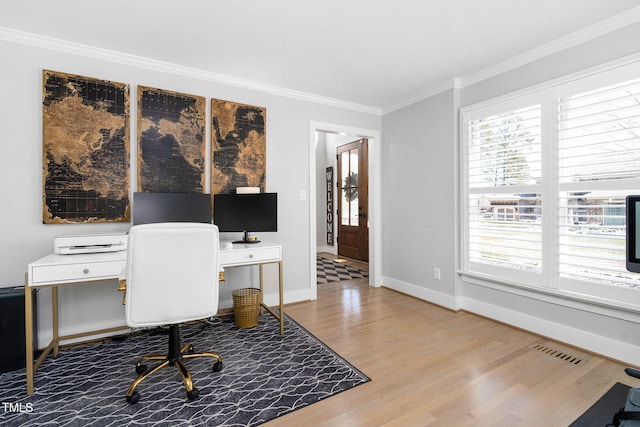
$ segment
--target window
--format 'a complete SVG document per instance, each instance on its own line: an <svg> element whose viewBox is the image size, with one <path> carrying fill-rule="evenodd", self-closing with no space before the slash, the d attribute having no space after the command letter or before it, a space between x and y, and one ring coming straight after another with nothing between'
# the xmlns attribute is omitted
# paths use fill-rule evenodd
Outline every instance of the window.
<svg viewBox="0 0 640 427"><path fill-rule="evenodd" d="M494 114L490 111L479 111L471 117L468 125L467 178L468 186L467 209L467 229L468 233L467 258L475 270L491 274L504 269L518 270L522 280L528 283L540 281L529 273L540 273L542 266L541 213L542 208L540 195L542 178L541 157L541 107L537 99L524 99L511 109Z"/></svg>
<svg viewBox="0 0 640 427"><path fill-rule="evenodd" d="M575 288L568 279L578 280L623 287L638 287L638 275L627 272L625 266L625 195L640 193L640 79L632 79L587 90L579 84L572 84L566 89L561 89L558 102L558 137L559 265L560 278L568 288ZM598 82L585 82L586 88Z"/></svg>
<svg viewBox="0 0 640 427"><path fill-rule="evenodd" d="M636 301L640 291L640 275L627 272L625 266L625 196L640 193L640 78L640 64L630 65L562 84L548 86L534 92L463 110L465 182L464 272L480 274L508 283L549 288L590 297L624 301L633 291Z"/></svg>

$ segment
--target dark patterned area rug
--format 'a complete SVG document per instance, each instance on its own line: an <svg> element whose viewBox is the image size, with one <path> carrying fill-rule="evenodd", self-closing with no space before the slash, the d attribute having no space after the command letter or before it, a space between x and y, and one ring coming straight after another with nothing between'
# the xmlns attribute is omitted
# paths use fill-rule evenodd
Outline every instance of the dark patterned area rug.
<svg viewBox="0 0 640 427"><path fill-rule="evenodd" d="M346 280L351 280L365 278L369 277L367 273L354 267L319 256L317 256L317 284L324 284L332 282L338 282Z"/></svg>
<svg viewBox="0 0 640 427"><path fill-rule="evenodd" d="M181 331L183 343L192 343L196 351L213 351L223 356L222 372L213 372L210 357L185 361L201 394L197 400L189 401L177 371L173 368L167 368L145 380L137 387L142 397L137 404L129 405L125 399L126 389L136 376L134 366L139 355L166 352L168 336L161 328L136 334L122 341L112 340L62 351L57 358L48 357L36 373L35 394L27 397L24 370L0 374L0 397L4 410L0 410L0 424L12 426L122 426L126 425L147 426L255 426L367 382L369 378L291 319L285 316L285 336L280 336L277 320L265 313L256 328L240 329L230 320L213 325L203 322L182 326Z"/></svg>

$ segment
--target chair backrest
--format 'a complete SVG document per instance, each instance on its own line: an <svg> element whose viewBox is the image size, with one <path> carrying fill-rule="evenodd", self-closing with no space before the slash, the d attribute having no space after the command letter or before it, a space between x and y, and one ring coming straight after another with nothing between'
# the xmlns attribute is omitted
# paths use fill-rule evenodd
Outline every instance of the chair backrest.
<svg viewBox="0 0 640 427"><path fill-rule="evenodd" d="M126 320L129 327L141 327L173 324L210 317L217 313L219 293L219 238L217 226L211 224L189 223L158 223L131 227L128 235L126 285Z"/></svg>

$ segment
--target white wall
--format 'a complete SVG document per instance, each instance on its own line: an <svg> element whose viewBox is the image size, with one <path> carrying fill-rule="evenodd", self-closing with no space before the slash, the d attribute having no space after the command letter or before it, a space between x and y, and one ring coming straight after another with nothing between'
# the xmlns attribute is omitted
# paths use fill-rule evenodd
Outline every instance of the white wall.
<svg viewBox="0 0 640 427"><path fill-rule="evenodd" d="M462 214L457 208L458 120L458 108L487 100L639 52L640 24L635 24L461 89L453 89L383 116L383 183L384 205L383 244L385 285L449 308L470 311L635 365L640 364L640 314L587 302L568 299L486 282L463 282L458 275L458 231ZM433 267L441 267L442 281L433 280Z"/></svg>
<svg viewBox="0 0 640 427"><path fill-rule="evenodd" d="M455 145L456 126L455 97L453 91L447 91L430 98L383 116L383 218L383 268L385 285L409 294L450 307L455 307L455 244L456 228L455 193L456 178ZM434 279L434 268L440 268L441 280Z"/></svg>
<svg viewBox="0 0 640 427"><path fill-rule="evenodd" d="M309 268L309 229L316 226L309 224L309 200L300 200L301 189L309 193L309 149L309 128L312 120L380 130L380 116L268 93L219 84L203 78L187 77L179 69L163 72L147 67L130 65L130 58L122 61L116 56L111 60L97 59L92 55L82 55L8 41L0 41L0 57L11 59L3 62L3 77L0 81L3 153L0 157L0 176L3 205L0 215L0 260L0 288L23 284L27 263L51 252L53 237L59 235L125 232L131 224L94 224L42 225L42 68L131 84L131 94L136 94L136 85L143 85L203 96L262 106L267 108L267 164L266 183L267 191L279 192L279 232L263 233L260 238L283 244L285 303L309 299ZM121 296L115 289L116 283L97 283L90 286L70 286L61 291L61 327L63 334L92 329L95 325L112 326L124 324ZM257 275L257 271L228 270L226 284L222 285L221 307L231 306L231 290L248 285ZM41 339L50 335L49 291L39 292L39 326ZM135 185L136 99L131 95L131 110L132 185ZM272 291L267 290L267 302L276 298L276 268L267 271Z"/></svg>

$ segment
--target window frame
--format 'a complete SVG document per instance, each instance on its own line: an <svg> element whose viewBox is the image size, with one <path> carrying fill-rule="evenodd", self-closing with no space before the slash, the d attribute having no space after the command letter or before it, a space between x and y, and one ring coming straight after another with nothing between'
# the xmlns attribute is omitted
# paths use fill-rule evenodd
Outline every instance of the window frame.
<svg viewBox="0 0 640 427"><path fill-rule="evenodd" d="M464 167L461 168L462 174L462 197L461 204L463 208L462 225L462 234L463 242L461 250L463 272L471 272L494 279L498 279L507 276L516 283L526 286L540 287L543 282L541 273L520 270L496 265L476 263L470 260L468 256L470 243L469 222L469 200L472 192L469 186L469 166L468 162L469 154L469 123L476 120L504 113L504 112L517 110L539 104L543 108L542 99L538 90L522 94L502 99L498 102L488 102L475 109L467 108L462 110L462 155ZM541 193L544 183L528 185L516 185L500 187L487 186L474 189L473 194L485 194ZM541 251L544 258L544 242ZM544 116L543 109L540 116ZM542 130L544 138L544 127Z"/></svg>
<svg viewBox="0 0 640 427"><path fill-rule="evenodd" d="M562 97L609 85L631 80L640 76L640 54L621 63L586 71L465 107L460 109L460 183L459 202L461 207L460 226L459 273L463 281L519 293L531 291L539 295L554 295L640 313L640 290L613 286L561 277L559 263L559 198L560 190L558 149L559 143L559 120L558 107ZM469 203L470 191L468 167L469 151L469 125L474 120L504 113L529 105L536 99L541 105L542 147L542 178L540 189L542 204L542 273L525 274L514 269L480 265L469 260Z"/></svg>

